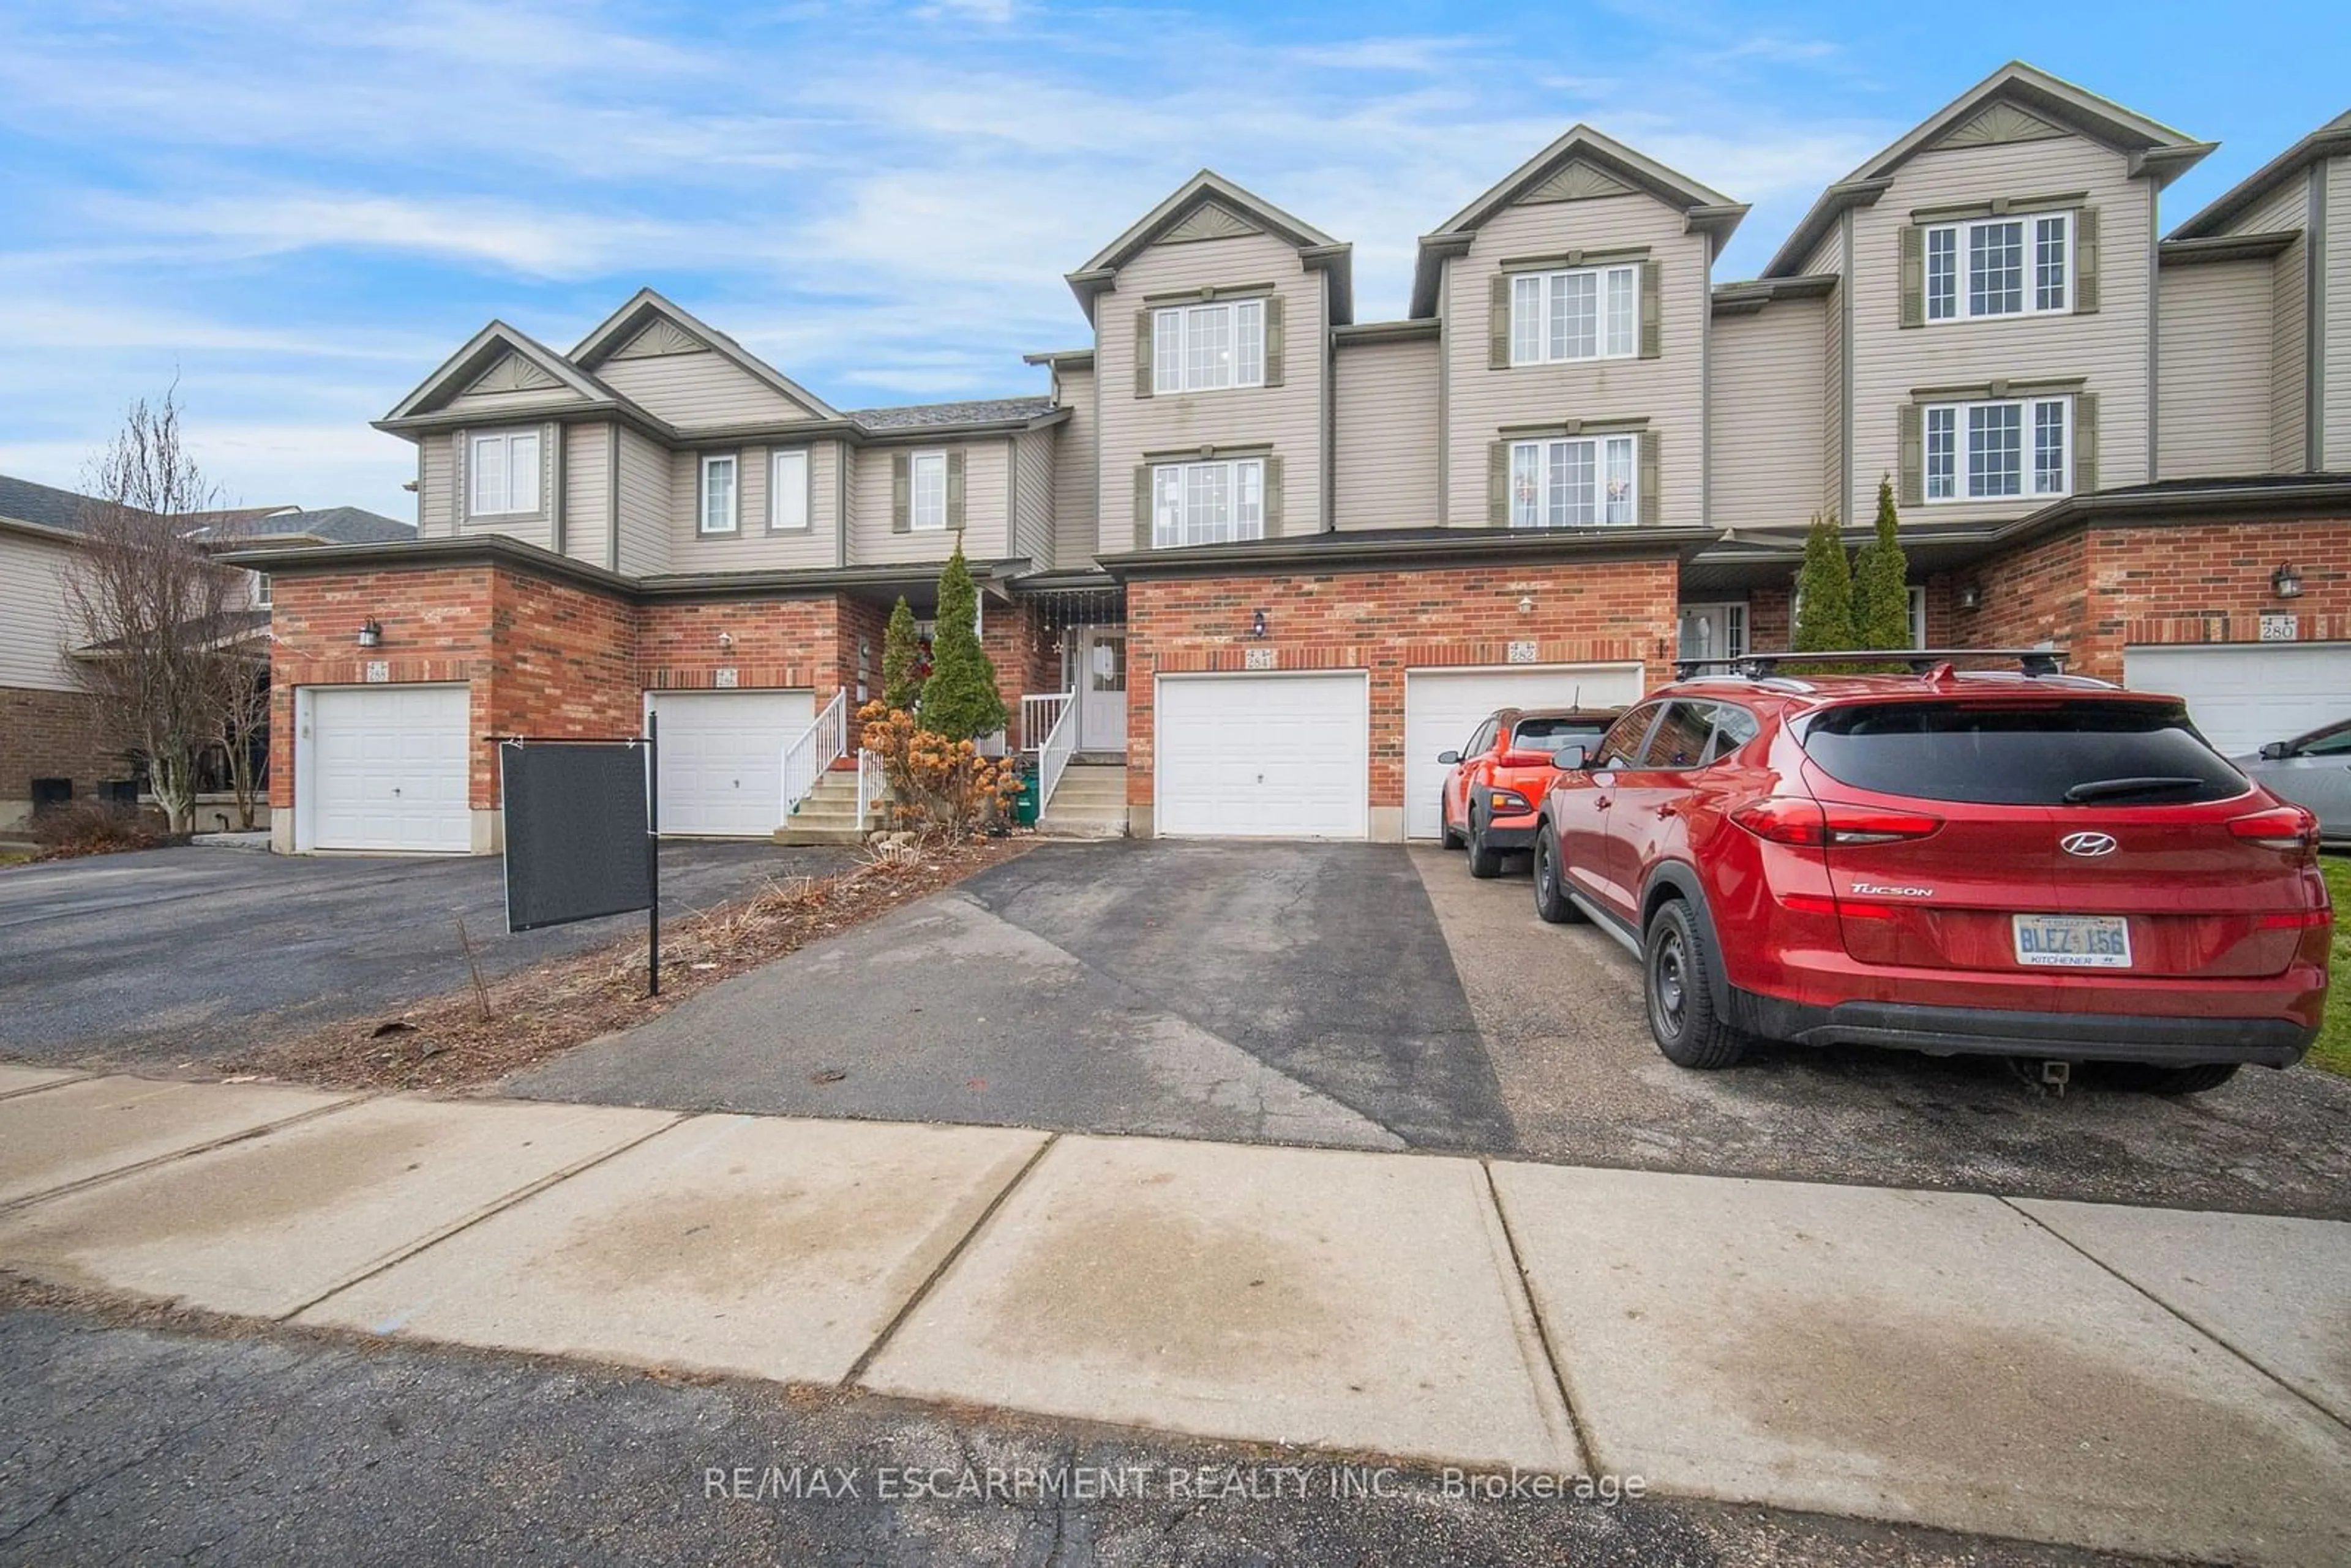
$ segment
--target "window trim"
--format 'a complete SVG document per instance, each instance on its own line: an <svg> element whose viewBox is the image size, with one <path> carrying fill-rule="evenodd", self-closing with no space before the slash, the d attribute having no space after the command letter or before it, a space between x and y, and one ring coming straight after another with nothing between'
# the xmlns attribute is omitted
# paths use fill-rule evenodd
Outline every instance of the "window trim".
<svg viewBox="0 0 2351 1568"><path fill-rule="evenodd" d="M465 515L467 520L533 517L544 515L547 485L544 470L547 446L543 426L531 425L465 432ZM496 510L479 507L481 475L485 472L481 454L486 444L496 445L505 505ZM528 470L532 479L532 503L527 507L515 507L513 444L521 438L530 441L534 455Z"/></svg>
<svg viewBox="0 0 2351 1568"><path fill-rule="evenodd" d="M741 463L739 452L701 454L698 462L696 527L697 537L724 537L740 533ZM726 464L728 469L727 520L723 528L711 525L711 476L714 465Z"/></svg>
<svg viewBox="0 0 2351 1568"><path fill-rule="evenodd" d="M1929 646L1928 640L1928 613L1927 589L1922 585L1912 584L1906 587L1906 605L1911 649L1922 650Z"/></svg>
<svg viewBox="0 0 2351 1568"><path fill-rule="evenodd" d="M909 532L948 532L948 454L945 448L917 451L910 455L908 471L907 520ZM937 507L936 522L924 521L923 476L925 464L935 463L937 476L936 501Z"/></svg>
<svg viewBox="0 0 2351 1568"><path fill-rule="evenodd" d="M2018 211L1920 225L1920 319L1929 327L1969 321L2011 319L2022 317L2074 314L2078 274L2078 210L2069 207ZM1977 311L1972 308L1972 232L1980 227L2014 223L2021 226L2021 308L2015 311ZM2038 271L2038 225L2047 219L2063 223L2064 237L2064 279L2060 303L2045 306L2039 303ZM1936 315L1933 258L1936 235L1953 235L1951 314Z"/></svg>
<svg viewBox="0 0 2351 1568"><path fill-rule="evenodd" d="M1265 386L1267 339L1267 295L1246 296L1153 307L1152 372L1154 395L1184 395L1213 392L1261 389ZM1225 382L1192 384L1189 343L1192 319L1213 311L1228 318L1228 354L1232 377ZM1244 308L1256 314L1256 350L1253 365L1243 360L1241 321ZM1168 343L1167 322L1175 322L1174 343Z"/></svg>
<svg viewBox="0 0 2351 1568"><path fill-rule="evenodd" d="M1147 464L1151 478L1152 549L1156 550L1264 539L1266 536L1268 460L1264 454ZM1225 516L1222 538L1196 540L1184 537L1189 524L1191 475L1209 469L1224 470ZM1257 503L1253 531L1243 531L1240 477L1243 469L1255 469ZM1165 476L1178 475L1179 492L1173 500L1177 512L1172 531L1161 490Z"/></svg>
<svg viewBox="0 0 2351 1568"><path fill-rule="evenodd" d="M1510 527L1515 529L1539 530L1585 528L1631 528L1640 526L1641 432L1635 431L1604 431L1587 434L1531 437L1509 441ZM1586 446L1591 453L1593 521L1552 523L1547 518L1550 494L1556 481L1551 470L1553 449L1572 444ZM1624 520L1613 522L1605 517L1610 503L1605 492L1608 447L1622 442L1629 453ZM1541 470L1541 494L1531 504L1538 509L1536 520L1520 522L1520 459L1522 452L1535 452Z"/></svg>
<svg viewBox="0 0 2351 1568"><path fill-rule="evenodd" d="M2059 499L2072 495L2077 441L2075 395L2069 392L1925 402L1918 404L1919 497L1925 506L2018 503ZM1993 407L2015 407L2021 411L2018 455L2019 490L2012 494L1981 495L1969 493L1972 474L1969 411ZM2038 410L2052 403L2063 409L2063 446L2058 465L2059 486L2051 490L2038 487ZM1936 414L1948 412L1951 418L1951 494L1937 496L1934 462Z"/></svg>
<svg viewBox="0 0 2351 1568"><path fill-rule="evenodd" d="M1621 261L1542 270L1512 270L1507 274L1510 279L1509 359L1510 368L1556 364L1579 364L1639 357L1642 333L1642 284L1640 261ZM1550 352L1554 335L1552 319L1552 280L1574 277L1594 277L1594 353L1558 355ZM1626 277L1631 313L1625 346L1620 352L1609 349L1611 321L1609 310L1610 277L1621 273ZM1531 357L1520 356L1520 284L1535 283L1538 322L1533 335L1539 352Z"/></svg>
<svg viewBox="0 0 2351 1568"><path fill-rule="evenodd" d="M249 571L251 580L248 589L248 607L254 609L273 609L273 592L270 574L259 571Z"/></svg>
<svg viewBox="0 0 2351 1568"><path fill-rule="evenodd" d="M767 512L767 530L770 533L805 533L812 528L813 460L810 446L787 446L771 449L768 459L768 501ZM799 519L797 523L783 523L780 501L789 487L798 489ZM797 486L787 486L781 472L787 459L795 459L799 471Z"/></svg>

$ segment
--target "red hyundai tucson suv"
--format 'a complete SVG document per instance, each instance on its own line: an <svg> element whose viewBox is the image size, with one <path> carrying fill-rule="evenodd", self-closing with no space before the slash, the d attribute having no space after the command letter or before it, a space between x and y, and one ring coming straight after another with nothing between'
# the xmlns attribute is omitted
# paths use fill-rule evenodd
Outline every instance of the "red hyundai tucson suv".
<svg viewBox="0 0 2351 1568"><path fill-rule="evenodd" d="M2184 1092L2218 1087L2243 1062L2288 1067L2304 1056L2321 1022L2332 919L2312 813L2266 792L2214 752L2192 727L2181 700L2053 673L2053 655L2035 650L2017 671L1956 670L1947 654L1905 676L1801 674L1806 655L1745 662L1742 671L1677 682L1631 710L1584 757L1569 747L1539 817L1534 856L1535 906L1546 922L1592 918L1642 960L1648 1024L1665 1056L1687 1068L1733 1064L1750 1038L2006 1055L2065 1066L2090 1060L2144 1063L2155 1088Z"/></svg>

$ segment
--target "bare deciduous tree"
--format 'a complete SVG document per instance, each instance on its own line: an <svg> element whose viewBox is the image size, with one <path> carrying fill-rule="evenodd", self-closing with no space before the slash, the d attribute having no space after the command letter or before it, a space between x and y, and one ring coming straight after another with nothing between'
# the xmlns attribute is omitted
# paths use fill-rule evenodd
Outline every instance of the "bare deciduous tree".
<svg viewBox="0 0 2351 1568"><path fill-rule="evenodd" d="M133 402L123 426L91 468L78 557L68 580L68 606L83 651L74 663L109 742L144 759L152 790L175 833L190 830L200 756L228 729L228 706L253 675L251 658L237 647L247 576L213 558L222 539L197 516L214 509L216 497L186 447L174 391L159 403Z"/></svg>

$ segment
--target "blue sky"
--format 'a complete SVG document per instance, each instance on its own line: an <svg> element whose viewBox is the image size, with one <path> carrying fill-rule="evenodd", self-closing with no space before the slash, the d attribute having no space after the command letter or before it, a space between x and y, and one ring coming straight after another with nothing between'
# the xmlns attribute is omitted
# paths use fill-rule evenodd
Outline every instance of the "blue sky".
<svg viewBox="0 0 2351 1568"><path fill-rule="evenodd" d="M492 316L566 349L639 286L653 285L841 407L1043 390L1020 352L1082 343L1086 327L1061 277L1203 164L1354 245L1359 319L1402 315L1415 239L1580 119L1754 206L1717 276L1756 271L1818 190L2007 58L2021 57L2222 148L2165 194L2168 227L2351 101L2351 6L2264 5L2258 26L2220 7L1529 5L1242 4L1127 8L1013 0L710 5L586 1L0 3L0 272L18 317L0 337L0 472L71 486L132 399L177 382L204 468L232 500L412 511L410 447L367 427Z"/></svg>

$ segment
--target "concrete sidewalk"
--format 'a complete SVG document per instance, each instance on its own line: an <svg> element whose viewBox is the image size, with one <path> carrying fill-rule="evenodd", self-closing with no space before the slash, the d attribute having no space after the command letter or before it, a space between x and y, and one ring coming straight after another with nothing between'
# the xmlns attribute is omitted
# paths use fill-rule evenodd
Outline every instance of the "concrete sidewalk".
<svg viewBox="0 0 2351 1568"><path fill-rule="evenodd" d="M2351 1224L1866 1188L1669 1176L1435 1156L486 1101L340 1097L274 1085L165 1084L0 1068L0 1267L48 1281L372 1334L731 1374L1479 1470L1638 1476L1650 1490L2138 1552L2290 1564L2351 1560Z"/></svg>

